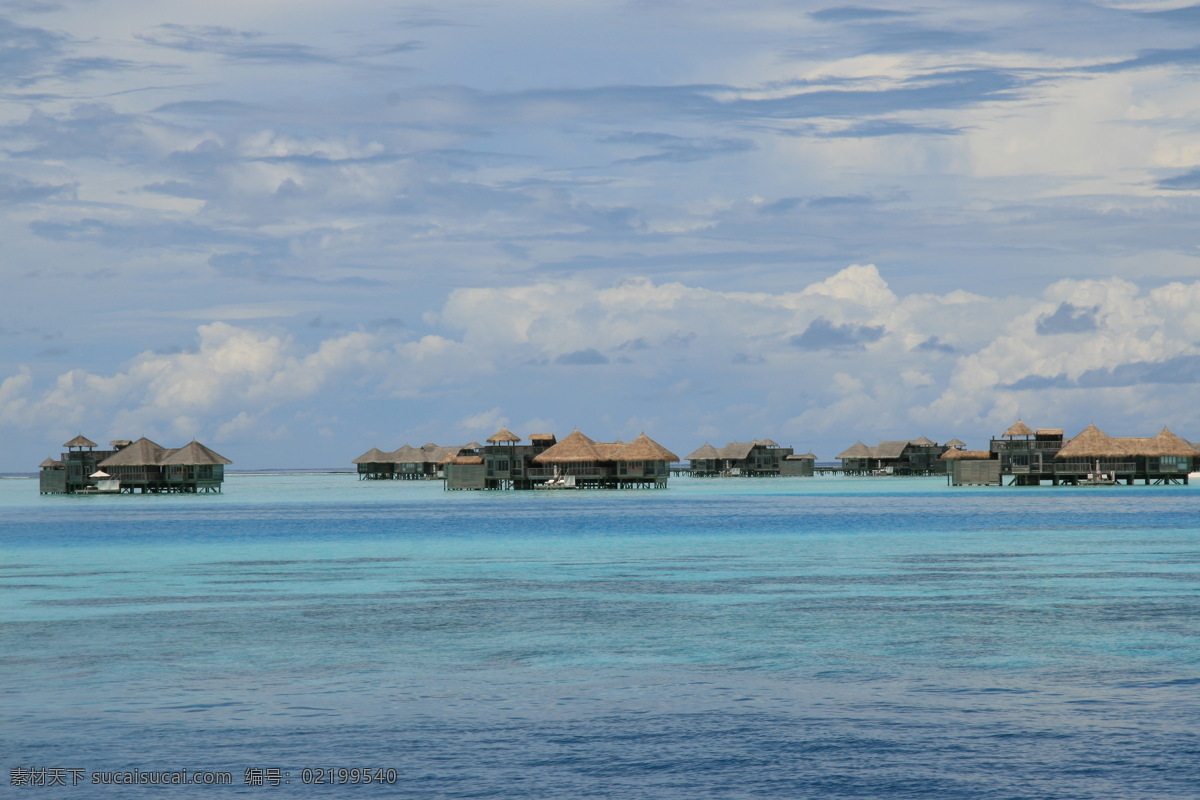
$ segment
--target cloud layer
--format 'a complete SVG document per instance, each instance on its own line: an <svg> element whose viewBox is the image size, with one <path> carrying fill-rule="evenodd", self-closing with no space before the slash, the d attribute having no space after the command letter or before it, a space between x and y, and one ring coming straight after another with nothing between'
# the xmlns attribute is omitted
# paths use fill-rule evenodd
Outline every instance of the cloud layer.
<svg viewBox="0 0 1200 800"><path fill-rule="evenodd" d="M957 436L982 446L1019 416L1070 429L1101 418L1117 433L1153 433L1165 424L1181 431L1200 430L1200 413L1180 387L1200 380L1200 281L1171 283L1147 291L1120 279L1056 282L1037 296L993 298L961 292L897 295L873 265L855 265L792 293L724 292L636 277L605 286L578 279L454 291L429 324L444 333L421 336L392 327L332 334L311 344L226 322L199 326L194 345L179 352L143 352L109 375L71 369L42 387L26 366L0 384L0 425L52 440L84 428L122 438L145 434L174 441L199 436L259 466L264 453L320 453L327 464L343 463L371 445L395 447L407 440L466 441L488 435L501 424L567 430L576 425L613 438L634 436L647 427L674 448L771 434L830 458L853 441L924 435L943 441ZM374 428L357 411L390 408L391 425Z"/></svg>

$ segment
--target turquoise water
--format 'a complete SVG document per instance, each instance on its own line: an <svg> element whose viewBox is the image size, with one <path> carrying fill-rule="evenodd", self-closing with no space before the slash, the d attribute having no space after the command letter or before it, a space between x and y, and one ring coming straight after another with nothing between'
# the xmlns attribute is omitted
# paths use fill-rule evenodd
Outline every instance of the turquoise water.
<svg viewBox="0 0 1200 800"><path fill-rule="evenodd" d="M209 797L285 792L288 797L705 798L1196 798L1200 787L1200 494L1196 487L950 488L937 479L674 480L667 491L444 493L438 483L360 482L352 475L231 476L221 496L40 497L33 480L0 480L0 742L6 784L16 768L55 767L94 772L132 769L229 771L233 786L62 787L25 790L49 795ZM303 769L395 768L394 785L304 784ZM244 785L248 768L278 768L291 782L285 789Z"/></svg>

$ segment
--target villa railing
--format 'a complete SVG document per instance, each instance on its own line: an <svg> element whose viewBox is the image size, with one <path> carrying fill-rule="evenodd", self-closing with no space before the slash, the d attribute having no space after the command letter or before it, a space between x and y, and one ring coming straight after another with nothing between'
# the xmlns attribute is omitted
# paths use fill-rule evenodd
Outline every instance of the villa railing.
<svg viewBox="0 0 1200 800"><path fill-rule="evenodd" d="M608 477L615 473L600 469L594 466L586 466L566 465L558 468L531 468L526 471L526 478L547 478L570 475L577 477L592 478Z"/></svg>
<svg viewBox="0 0 1200 800"><path fill-rule="evenodd" d="M990 449L994 452L1028 452L1032 451L1045 452L1056 452L1066 445L1064 441L1008 440L992 440Z"/></svg>
<svg viewBox="0 0 1200 800"><path fill-rule="evenodd" d="M1096 472L1113 474L1120 473L1133 473L1137 472L1136 462L1130 461L1112 461L1100 460L1097 466L1096 460L1089 463L1070 462L1064 463L1055 463L1053 467L1055 474L1091 474Z"/></svg>

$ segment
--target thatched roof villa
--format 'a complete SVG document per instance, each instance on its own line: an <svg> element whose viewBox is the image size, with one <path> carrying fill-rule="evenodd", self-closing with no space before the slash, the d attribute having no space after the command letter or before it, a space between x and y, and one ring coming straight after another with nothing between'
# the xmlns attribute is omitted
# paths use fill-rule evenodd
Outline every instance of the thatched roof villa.
<svg viewBox="0 0 1200 800"><path fill-rule="evenodd" d="M882 441L872 448L859 440L836 457L842 462L841 472L848 474L925 475L945 473L945 464L940 457L947 451L963 446L961 441L954 439L955 444L947 443L941 446L924 435L914 439Z"/></svg>
<svg viewBox="0 0 1200 800"><path fill-rule="evenodd" d="M195 440L180 448L166 448L144 437L137 440L112 440L109 450L96 450L97 444L80 435L62 445L68 449L59 460L47 459L41 463L39 486L42 494L105 493L200 493L221 492L225 467L233 462Z"/></svg>
<svg viewBox="0 0 1200 800"><path fill-rule="evenodd" d="M446 489L630 488L661 488L667 485L671 463L679 458L643 433L632 442L601 442L592 439L577 429L561 440L550 434L533 434L528 445L517 444L523 440L505 428L487 441L492 443L478 454L479 463L460 463L459 458L445 466Z"/></svg>
<svg viewBox="0 0 1200 800"><path fill-rule="evenodd" d="M533 489L555 484L555 477L570 477L573 487L623 488L666 485L671 463L679 459L673 453L643 434L632 442L596 442L577 430L560 441L553 433L532 433L527 442L505 426L481 443L476 442L461 446L442 447L429 442L420 449L405 445L390 453L373 447L353 461L357 466L360 479L444 479L446 489Z"/></svg>
<svg viewBox="0 0 1200 800"><path fill-rule="evenodd" d="M1186 484L1190 473L1200 461L1200 448L1165 428L1153 437L1112 437L1092 423L1071 439L1064 437L1062 428L1031 428L1022 421L1018 421L992 440L986 458L959 457L950 469L950 482L955 485L976 484L1033 486L1048 482L1052 485L1074 485L1103 482L1131 484L1139 480L1146 484Z"/></svg>
<svg viewBox="0 0 1200 800"><path fill-rule="evenodd" d="M688 474L705 477L755 477L812 475L816 456L810 453L796 456L792 447L783 447L770 438L748 442L731 442L719 449L707 442L687 456L688 467L680 471Z"/></svg>

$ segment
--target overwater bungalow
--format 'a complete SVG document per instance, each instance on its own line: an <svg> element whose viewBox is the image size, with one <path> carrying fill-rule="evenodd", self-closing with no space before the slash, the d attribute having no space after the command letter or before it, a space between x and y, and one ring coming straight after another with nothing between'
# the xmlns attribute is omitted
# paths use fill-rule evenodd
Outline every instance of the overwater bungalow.
<svg viewBox="0 0 1200 800"><path fill-rule="evenodd" d="M705 477L755 477L812 475L816 456L811 453L796 455L792 447L783 447L769 438L748 442L731 442L719 450L707 442L686 457L689 466L675 470L683 474Z"/></svg>
<svg viewBox="0 0 1200 800"><path fill-rule="evenodd" d="M870 475L927 475L945 473L945 463L939 459L947 450L952 449L951 444L940 445L924 436L915 439L882 441L874 447L870 447L859 441L836 457L842 462L841 472L847 474Z"/></svg>
<svg viewBox="0 0 1200 800"><path fill-rule="evenodd" d="M405 444L393 451L387 452L372 448L351 462L356 465L360 480L405 480L438 479L442 477L442 462L449 457L476 451L481 446L474 442L463 446L440 446L431 442L418 448Z"/></svg>
<svg viewBox="0 0 1200 800"><path fill-rule="evenodd" d="M58 460L49 458L42 462L39 477L39 485L41 494L146 493L208 493L221 491L224 475L224 466L233 462L194 440L182 448L166 448L144 437L137 440L112 440L107 450L97 450L97 444L81 435L62 445L68 449Z"/></svg>
<svg viewBox="0 0 1200 800"><path fill-rule="evenodd" d="M667 485L671 463L679 458L643 433L632 442L597 442L576 430L559 442L553 434L533 434L526 445L519 436L504 428L488 439L488 444L474 453L461 453L443 460L443 466L446 490L601 488L662 488Z"/></svg>
<svg viewBox="0 0 1200 800"><path fill-rule="evenodd" d="M971 484L1033 486L1048 482L1052 485L1132 484L1139 480L1146 484L1187 484L1189 475L1200 462L1200 448L1164 428L1154 437L1111 437L1092 424L1071 439L1065 438L1061 428L1033 429L1020 420L992 440L985 459L978 454L950 459L949 480L952 485Z"/></svg>

